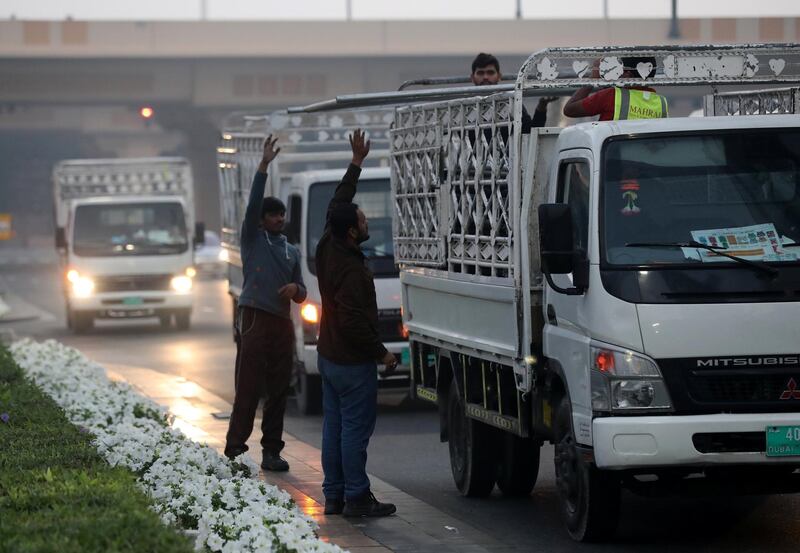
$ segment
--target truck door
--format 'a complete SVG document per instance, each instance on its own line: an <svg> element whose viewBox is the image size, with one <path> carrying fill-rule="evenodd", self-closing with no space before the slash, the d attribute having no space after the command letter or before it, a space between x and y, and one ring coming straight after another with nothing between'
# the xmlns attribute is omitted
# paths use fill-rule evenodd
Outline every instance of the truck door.
<svg viewBox="0 0 800 553"><path fill-rule="evenodd" d="M591 444L591 407L588 376L590 340L587 322L582 312L587 301L587 295L569 295L556 292L545 284L544 306L546 323L544 337L544 349L550 367L562 372L571 401L577 440L581 443ZM558 203L569 204L573 222L573 242L577 247L589 253L590 195L593 164L590 150L575 149L563 152L559 155L558 166L554 169L556 182L555 192L551 190L549 200ZM552 275L556 285L565 288L572 287L572 274L562 275Z"/></svg>

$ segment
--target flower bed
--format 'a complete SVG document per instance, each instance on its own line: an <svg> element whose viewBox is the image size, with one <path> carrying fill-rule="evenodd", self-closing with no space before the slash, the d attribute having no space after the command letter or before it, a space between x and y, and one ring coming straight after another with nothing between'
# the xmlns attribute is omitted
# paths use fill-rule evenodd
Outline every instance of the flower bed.
<svg viewBox="0 0 800 553"><path fill-rule="evenodd" d="M97 449L112 466L123 466L136 473L140 485L153 500L153 508L165 522L186 530L197 530L195 548L214 551L341 552L340 547L319 540L315 535L316 523L299 510L286 492L257 479L258 467L245 454L231 462L206 445L193 442L168 424L169 416L165 409L124 383L110 382L102 367L88 360L78 351L51 340L41 343L25 340L12 344L11 351L17 363L33 381L62 407L71 422L92 434Z"/></svg>

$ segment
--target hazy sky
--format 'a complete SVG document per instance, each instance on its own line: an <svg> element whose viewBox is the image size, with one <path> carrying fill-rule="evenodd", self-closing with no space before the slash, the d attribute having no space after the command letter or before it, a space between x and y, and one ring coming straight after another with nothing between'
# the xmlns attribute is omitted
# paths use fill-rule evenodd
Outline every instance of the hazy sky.
<svg viewBox="0 0 800 553"><path fill-rule="evenodd" d="M70 16L76 19L153 20L199 19L204 7L208 18L216 20L231 19L345 19L348 0L1 0L0 5L0 18L37 19L61 19ZM405 19L503 19L515 17L517 0L350 0L353 19L362 20ZM522 0L523 17L529 18L603 17L603 3L607 3L609 17L669 17L671 8L671 0L566 0ZM800 16L800 0L678 0L679 17L751 17Z"/></svg>

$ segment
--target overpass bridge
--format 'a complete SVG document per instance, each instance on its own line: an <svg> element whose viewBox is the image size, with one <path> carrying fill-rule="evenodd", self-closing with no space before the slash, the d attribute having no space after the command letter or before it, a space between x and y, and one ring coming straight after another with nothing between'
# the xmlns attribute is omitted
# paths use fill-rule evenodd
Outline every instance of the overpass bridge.
<svg viewBox="0 0 800 553"><path fill-rule="evenodd" d="M0 21L0 146L7 161L0 166L0 212L13 211L20 236L50 233L49 171L54 161L66 157L178 154L190 157L197 180L198 215L214 228L219 222L214 156L219 121L232 110L269 110L354 92L396 89L404 80L434 75L467 74L470 61L479 50L497 54L505 71L513 74L531 51L550 46L668 44L669 19L571 19L567 20L244 22L203 21L175 22ZM681 43L780 42L800 41L800 18L725 19L681 19ZM138 115L140 106L153 106L155 117L146 121ZM672 102L672 113L688 112L692 105Z"/></svg>

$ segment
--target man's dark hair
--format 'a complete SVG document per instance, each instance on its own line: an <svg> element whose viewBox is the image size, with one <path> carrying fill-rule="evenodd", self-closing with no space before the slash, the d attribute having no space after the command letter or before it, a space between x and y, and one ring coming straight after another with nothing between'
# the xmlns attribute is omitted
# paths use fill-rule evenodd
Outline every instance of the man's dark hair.
<svg viewBox="0 0 800 553"><path fill-rule="evenodd" d="M657 62L655 57L651 56L640 56L638 57L623 57L622 62L625 70L632 71L638 75L637 65L640 63L652 63L652 69L650 73L643 78L653 78L656 73Z"/></svg>
<svg viewBox="0 0 800 553"><path fill-rule="evenodd" d="M332 236L342 239L346 238L348 232L350 228L358 228L358 205L354 203L343 203L333 208L330 214L329 222L331 227Z"/></svg>
<svg viewBox="0 0 800 553"><path fill-rule="evenodd" d="M285 204L279 199L273 196L269 196L264 198L262 202L261 215L262 219L266 214L286 213L286 209Z"/></svg>
<svg viewBox="0 0 800 553"><path fill-rule="evenodd" d="M477 69L493 65L499 73L500 71L500 67L498 59L494 55L486 53L480 52L475 58L472 63L471 69L471 73L475 73Z"/></svg>

